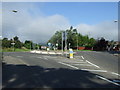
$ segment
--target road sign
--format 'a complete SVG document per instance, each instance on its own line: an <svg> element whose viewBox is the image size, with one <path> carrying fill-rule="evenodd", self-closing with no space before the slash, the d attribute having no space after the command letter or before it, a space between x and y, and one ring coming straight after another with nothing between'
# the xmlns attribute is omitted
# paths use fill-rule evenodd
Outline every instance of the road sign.
<svg viewBox="0 0 120 90"><path fill-rule="evenodd" d="M16 43L11 43L13 45Z"/></svg>
<svg viewBox="0 0 120 90"><path fill-rule="evenodd" d="M51 46L51 43L48 43L48 46Z"/></svg>
<svg viewBox="0 0 120 90"><path fill-rule="evenodd" d="M58 46L58 43L56 43L56 46Z"/></svg>

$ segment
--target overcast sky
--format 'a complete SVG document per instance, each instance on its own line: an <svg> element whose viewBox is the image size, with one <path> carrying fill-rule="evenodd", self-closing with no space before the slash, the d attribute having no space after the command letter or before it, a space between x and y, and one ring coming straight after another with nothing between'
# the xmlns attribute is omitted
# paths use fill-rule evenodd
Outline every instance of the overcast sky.
<svg viewBox="0 0 120 90"><path fill-rule="evenodd" d="M24 41L25 40L31 40L38 43L42 43L48 41L53 34L58 30L65 30L72 26L78 30L78 32L84 35L88 35L96 39L102 37L103 37L108 40L117 40L118 38L118 32L117 23L116 23L113 21L118 19L118 3L116 2L77 2L73 3L67 2L60 3L60 2L34 2L5 2L3 3L2 4L2 8L3 12L2 17L2 29L3 37L6 37L11 38L15 36L19 36L20 40ZM18 12L16 13L12 12L12 10L18 10Z"/></svg>

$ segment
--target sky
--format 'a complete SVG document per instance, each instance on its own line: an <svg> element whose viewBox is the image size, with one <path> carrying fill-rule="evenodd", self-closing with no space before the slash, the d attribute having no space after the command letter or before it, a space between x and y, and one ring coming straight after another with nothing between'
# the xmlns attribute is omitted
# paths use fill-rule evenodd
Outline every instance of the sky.
<svg viewBox="0 0 120 90"><path fill-rule="evenodd" d="M107 40L118 40L118 23L115 23L114 20L118 20L118 3L116 2L3 2L2 5L2 36L5 37L11 38L15 36L19 36L20 40L24 41L25 40L31 40L37 43L43 43L47 42L54 33L59 30L65 30L70 28L70 26L72 26L78 30L78 32L84 35L88 35L96 39L102 37L103 37ZM12 10L17 10L18 12L16 13L12 12Z"/></svg>

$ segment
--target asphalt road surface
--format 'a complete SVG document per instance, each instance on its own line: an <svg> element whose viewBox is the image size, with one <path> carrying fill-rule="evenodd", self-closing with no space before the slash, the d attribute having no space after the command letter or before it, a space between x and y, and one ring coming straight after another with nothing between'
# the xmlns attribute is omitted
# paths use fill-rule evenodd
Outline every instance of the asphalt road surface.
<svg viewBox="0 0 120 90"><path fill-rule="evenodd" d="M3 79L2 83L3 88L52 88L50 89L55 88L106 88L104 87L111 88L118 88L120 87L120 83L118 69L118 58L108 53L98 52L85 52L81 51L83 52L78 52L74 57L73 59L70 59L63 56L57 55L44 55L31 53L25 52L12 52L4 53L3 64L3 69L2 67L3 73L2 71L3 75L2 77Z"/></svg>

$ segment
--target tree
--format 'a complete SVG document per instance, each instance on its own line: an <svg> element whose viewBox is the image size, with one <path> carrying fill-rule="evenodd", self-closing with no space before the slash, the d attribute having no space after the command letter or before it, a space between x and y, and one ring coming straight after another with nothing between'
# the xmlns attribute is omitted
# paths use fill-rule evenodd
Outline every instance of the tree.
<svg viewBox="0 0 120 90"><path fill-rule="evenodd" d="M2 41L2 47L5 48L10 48L11 46L11 41L7 39L9 38L3 38Z"/></svg>
<svg viewBox="0 0 120 90"><path fill-rule="evenodd" d="M59 50L61 47L62 42L61 44L62 38L62 32L64 31L56 31L56 32L50 39L47 43L49 43L49 42L53 44L53 46L56 46L56 42L58 45Z"/></svg>
<svg viewBox="0 0 120 90"><path fill-rule="evenodd" d="M14 43L15 43L14 47L17 48L21 48L22 46L22 42L18 39L20 38L16 36L12 39L14 39Z"/></svg>
<svg viewBox="0 0 120 90"><path fill-rule="evenodd" d="M24 43L24 47L26 47L28 49L33 49L33 42L28 40L27 39Z"/></svg>
<svg viewBox="0 0 120 90"><path fill-rule="evenodd" d="M105 51L108 44L108 40L107 42L103 37L101 39L97 41L97 42L94 46L95 50L100 50L101 51L102 50L103 51L104 49Z"/></svg>
<svg viewBox="0 0 120 90"><path fill-rule="evenodd" d="M62 45L61 46L62 38L62 32L66 32L67 34L67 46L71 45L69 46L74 49L75 48L77 47L77 43L79 47L80 46L88 46L92 47L96 42L97 41L93 38L89 38L89 36L87 35L83 36L83 35L77 32L77 29L75 29L71 26L69 29L62 31L56 31L56 33L52 36L48 42L52 43L54 46L57 42L60 49ZM63 47L65 47L65 40L63 40Z"/></svg>

